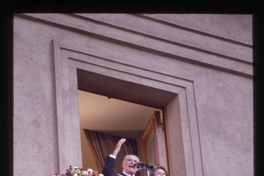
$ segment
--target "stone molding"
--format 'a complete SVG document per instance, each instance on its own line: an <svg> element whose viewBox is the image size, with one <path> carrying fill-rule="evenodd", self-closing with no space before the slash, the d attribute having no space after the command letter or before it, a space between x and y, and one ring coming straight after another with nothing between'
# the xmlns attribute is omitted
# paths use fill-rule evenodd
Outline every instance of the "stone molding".
<svg viewBox="0 0 264 176"><path fill-rule="evenodd" d="M119 15L117 14L113 15L103 14L98 15L92 14L20 14L21 17L32 19L62 28L80 33L86 33L102 39L119 43L150 52L186 62L208 67L238 75L253 78L252 47L249 45L235 41L229 40L197 31L178 28L174 25L172 27L162 23L155 25L156 21L152 21L147 19L138 17L134 15L124 14ZM128 23L119 23L123 20L122 15L128 16L132 21L137 22L140 20L147 20L146 24L151 25L146 27L148 30L151 26L151 31L143 31L145 30L143 26L134 27ZM173 31L173 33L166 33L169 31ZM152 29L155 27L160 29ZM159 32L159 30L163 30L163 32Z"/></svg>
<svg viewBox="0 0 264 176"><path fill-rule="evenodd" d="M78 106L77 93L77 69L86 70L92 72L130 81L135 83L139 82L143 85L149 86L154 84L156 88L162 89L166 91L170 91L176 94L179 98L181 117L181 122L184 151L183 150L186 168L185 169L188 176L203 175L204 171L203 170L202 153L199 132L199 123L196 107L194 82L188 80L184 80L175 76L172 76L156 73L150 70L145 70L143 75L138 73L138 68L135 68L131 65L109 60L95 56L90 53L78 50L78 47L73 48L67 44L62 43L64 42L53 40L54 53L56 90L56 100L58 135L58 169L62 170L66 167L68 163L78 163L81 159L81 148L79 140L81 140L75 137L79 134ZM174 126L167 129L168 138L168 148L176 148L169 141L172 140L169 134L175 132ZM173 153L169 153L168 156L170 160L171 167L174 168L177 164L173 159ZM77 142L70 145L66 145L68 141L75 141ZM78 150L73 155L68 152L74 150ZM71 125L75 128L70 128L70 132L67 127L69 125ZM172 170L172 174L176 174L175 171ZM159 79L160 75L164 79Z"/></svg>
<svg viewBox="0 0 264 176"><path fill-rule="evenodd" d="M79 14L16 14L16 16L26 19L31 23L41 23L42 26L51 26L52 29L58 28L58 38L52 41L53 46L55 67L54 69L55 77L53 78L55 83L56 109L56 114L57 124L53 126L58 128L57 138L58 146L58 163L57 167L62 171L67 167L69 163L80 165L81 157L79 139L75 136L79 136L78 105L77 95L78 85L78 69L81 70L132 82L172 93L177 98L178 104L173 104L176 110L180 115L176 122L180 124L184 157L179 159L184 160L184 166L180 169L185 170L186 174L179 174L177 171L178 163L174 159L175 155L173 155L177 146L173 142L177 136L171 134L180 129L170 122L175 120L174 116L167 121L169 126L166 130L168 137L168 146L170 150L169 159L171 175L185 176L206 175L216 168L209 165L210 161L206 157L206 147L203 148L208 142L205 136L200 136L200 134L205 134L205 122L202 116L202 109L197 109L197 104L199 108L199 97L197 101L200 83L198 79L205 81L202 76L196 76L202 71L204 75L212 73L217 74L222 71L224 76L226 72L248 78L253 78L252 71L253 67L251 55L252 51L251 45L243 44L243 43L210 35L192 30L181 31L177 28L184 29L176 25L172 25L176 36L169 37L163 32L164 35L156 35L160 32L155 33L155 29L150 33L139 28L133 28L128 26L124 26L112 16L111 22L98 19L88 16L82 16ZM223 46L217 45L208 47L204 41L196 43L188 43L187 38L180 38L179 32L189 32L189 37L201 37L203 34L210 38L206 41L213 41L218 44L226 41L229 45ZM64 40L64 34L68 35L73 35L72 40ZM45 42L49 42L55 36L46 35ZM156 19L151 22L165 25L169 25ZM143 18L140 14L134 17L138 19ZM100 47L111 48L109 49L101 50ZM150 63L158 58L157 63ZM116 19L122 19L116 15ZM150 19L144 17L145 21ZM88 38L77 38L80 36ZM124 51L130 51L125 54Z"/></svg>

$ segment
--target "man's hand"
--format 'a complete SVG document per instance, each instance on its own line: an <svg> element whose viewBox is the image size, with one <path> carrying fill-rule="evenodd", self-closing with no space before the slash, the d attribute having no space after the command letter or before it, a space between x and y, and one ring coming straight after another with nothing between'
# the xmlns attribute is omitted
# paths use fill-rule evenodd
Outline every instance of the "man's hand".
<svg viewBox="0 0 264 176"><path fill-rule="evenodd" d="M115 156L117 156L117 155L119 152L122 145L126 140L126 138L121 138L116 145L115 149L112 154Z"/></svg>

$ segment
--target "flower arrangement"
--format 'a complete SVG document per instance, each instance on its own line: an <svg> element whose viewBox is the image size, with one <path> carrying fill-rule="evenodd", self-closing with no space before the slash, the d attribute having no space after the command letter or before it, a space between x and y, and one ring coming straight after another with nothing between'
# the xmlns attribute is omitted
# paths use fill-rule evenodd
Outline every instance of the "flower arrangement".
<svg viewBox="0 0 264 176"><path fill-rule="evenodd" d="M86 170L83 168L79 168L81 167L75 166L73 169L71 165L70 164L69 168L67 168L65 173L61 174L55 173L54 176L103 176L104 175L100 173L99 175L98 175L98 171L92 171L94 170L90 168Z"/></svg>

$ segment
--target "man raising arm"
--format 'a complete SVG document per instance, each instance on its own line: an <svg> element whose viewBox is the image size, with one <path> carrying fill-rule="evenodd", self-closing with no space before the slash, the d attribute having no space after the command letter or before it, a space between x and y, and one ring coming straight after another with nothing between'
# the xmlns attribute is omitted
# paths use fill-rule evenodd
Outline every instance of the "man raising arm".
<svg viewBox="0 0 264 176"><path fill-rule="evenodd" d="M116 158L119 152L122 145L126 140L125 138L121 138L116 145L115 149L114 150L110 155L106 157L106 161L104 167L102 171L102 174L105 176L115 176L119 175L126 176L134 176L137 171L138 171L137 167L136 167L140 160L139 159L136 155L130 154L126 155L123 160L122 163L123 172L119 174L116 174L114 171L114 167Z"/></svg>

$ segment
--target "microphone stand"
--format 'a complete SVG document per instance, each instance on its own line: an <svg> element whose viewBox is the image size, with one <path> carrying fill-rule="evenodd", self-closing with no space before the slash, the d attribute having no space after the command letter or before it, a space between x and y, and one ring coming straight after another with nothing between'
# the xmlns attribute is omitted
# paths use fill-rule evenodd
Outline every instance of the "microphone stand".
<svg viewBox="0 0 264 176"><path fill-rule="evenodd" d="M150 176L150 168L148 166L146 170L147 176Z"/></svg>
<svg viewBox="0 0 264 176"><path fill-rule="evenodd" d="M150 172L151 170L154 171L155 169L153 165L145 164L140 164L139 170L144 171L146 171L146 176L150 176Z"/></svg>

